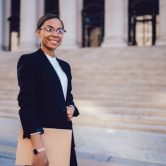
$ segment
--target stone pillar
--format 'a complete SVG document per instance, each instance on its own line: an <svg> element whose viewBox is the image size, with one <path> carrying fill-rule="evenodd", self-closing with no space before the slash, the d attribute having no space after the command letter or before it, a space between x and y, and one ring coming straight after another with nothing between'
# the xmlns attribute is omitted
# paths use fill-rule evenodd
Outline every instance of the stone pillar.
<svg viewBox="0 0 166 166"><path fill-rule="evenodd" d="M124 19L127 19L127 15L126 17L127 12L126 12L128 9L126 4L126 0L105 0L105 34L104 41L102 45L102 47L122 47L127 46L126 35L127 34L126 29L128 29L124 26L127 26L127 21Z"/></svg>
<svg viewBox="0 0 166 166"><path fill-rule="evenodd" d="M165 19L166 15L166 0L160 0L159 3L160 3L159 8L160 12L159 10L160 20L160 24L159 28L160 26L159 34L159 38L157 42L156 41L156 45L161 46L166 46L166 23Z"/></svg>
<svg viewBox="0 0 166 166"><path fill-rule="evenodd" d="M10 41L9 37L10 33L9 35L10 31L10 22L8 20L9 16L10 18L11 10L11 1L7 0L4 0L3 3L4 14L3 19L3 44L2 46L5 51L9 51L9 39Z"/></svg>
<svg viewBox="0 0 166 166"><path fill-rule="evenodd" d="M77 43L78 47L82 47L82 14L83 4L83 0L77 0L77 12L76 17L77 15Z"/></svg>
<svg viewBox="0 0 166 166"><path fill-rule="evenodd" d="M36 27L37 13L37 1L35 0L22 0L20 1L21 5L20 22L20 49L23 50L31 50L36 49L36 40L35 31Z"/></svg>
<svg viewBox="0 0 166 166"><path fill-rule="evenodd" d="M128 24L128 14L129 10L128 12L128 7L129 3L128 5L128 0L124 0L123 2L124 4L124 39L123 39L125 43L125 46L128 46L128 27L129 29Z"/></svg>
<svg viewBox="0 0 166 166"><path fill-rule="evenodd" d="M0 51L2 51L2 46L3 40L2 42L3 36L3 0L0 0Z"/></svg>
<svg viewBox="0 0 166 166"><path fill-rule="evenodd" d="M37 20L42 16L44 15L44 0L36 0L38 5L37 6Z"/></svg>
<svg viewBox="0 0 166 166"><path fill-rule="evenodd" d="M37 17L36 24L37 22L41 16L43 16L45 14L44 9L45 5L45 1L43 0L36 0L37 2ZM36 46L39 47L40 47L40 43L38 38L36 36Z"/></svg>
<svg viewBox="0 0 166 166"><path fill-rule="evenodd" d="M60 0L59 3L60 14L60 18L63 20L65 28L67 32L64 35L64 37L61 48L77 48L77 0L70 0L70 3L69 0Z"/></svg>

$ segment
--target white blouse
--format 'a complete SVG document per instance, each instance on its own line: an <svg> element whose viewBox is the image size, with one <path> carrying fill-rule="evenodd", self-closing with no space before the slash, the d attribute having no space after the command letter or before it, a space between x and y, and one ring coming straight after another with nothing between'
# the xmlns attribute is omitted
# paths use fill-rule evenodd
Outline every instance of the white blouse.
<svg viewBox="0 0 166 166"><path fill-rule="evenodd" d="M55 58L57 57L52 57L46 54L45 54L49 61L53 67L59 78L62 88L65 100L66 100L67 93L68 81L67 77L65 73L62 69L57 59Z"/></svg>

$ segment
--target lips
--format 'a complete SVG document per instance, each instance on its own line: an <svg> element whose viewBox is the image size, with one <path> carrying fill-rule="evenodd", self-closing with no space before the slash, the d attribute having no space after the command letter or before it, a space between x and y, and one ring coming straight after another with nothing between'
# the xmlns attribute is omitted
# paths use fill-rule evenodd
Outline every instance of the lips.
<svg viewBox="0 0 166 166"><path fill-rule="evenodd" d="M51 44L55 45L59 42L55 40L50 40Z"/></svg>
<svg viewBox="0 0 166 166"><path fill-rule="evenodd" d="M60 40L49 40L52 45L56 45L60 43Z"/></svg>

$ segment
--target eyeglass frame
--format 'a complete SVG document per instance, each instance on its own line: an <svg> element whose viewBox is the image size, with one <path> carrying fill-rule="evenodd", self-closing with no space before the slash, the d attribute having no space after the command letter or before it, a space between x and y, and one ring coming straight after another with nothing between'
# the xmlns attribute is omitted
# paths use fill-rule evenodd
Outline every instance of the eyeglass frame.
<svg viewBox="0 0 166 166"><path fill-rule="evenodd" d="M55 28L51 26L43 27L45 26L38 28L38 30L42 30L42 29L49 33L51 33L56 32L58 35L62 35L67 31L63 28L59 28L55 29ZM63 30L63 33L58 32L59 30ZM48 28L52 29L52 31L49 31Z"/></svg>

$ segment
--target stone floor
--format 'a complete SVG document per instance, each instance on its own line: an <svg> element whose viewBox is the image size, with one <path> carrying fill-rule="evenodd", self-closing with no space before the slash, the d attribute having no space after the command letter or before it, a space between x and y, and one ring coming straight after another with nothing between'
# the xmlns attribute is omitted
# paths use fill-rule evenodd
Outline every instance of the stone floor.
<svg viewBox="0 0 166 166"><path fill-rule="evenodd" d="M166 166L166 134L158 134L150 133L119 130L114 130L106 128L80 126L76 125L74 128L75 133L76 147L77 154L79 166ZM17 118L6 118L0 117L0 131L1 135L0 140L0 166L13 166L15 161L15 155L17 140L17 130L20 126L19 119Z"/></svg>

